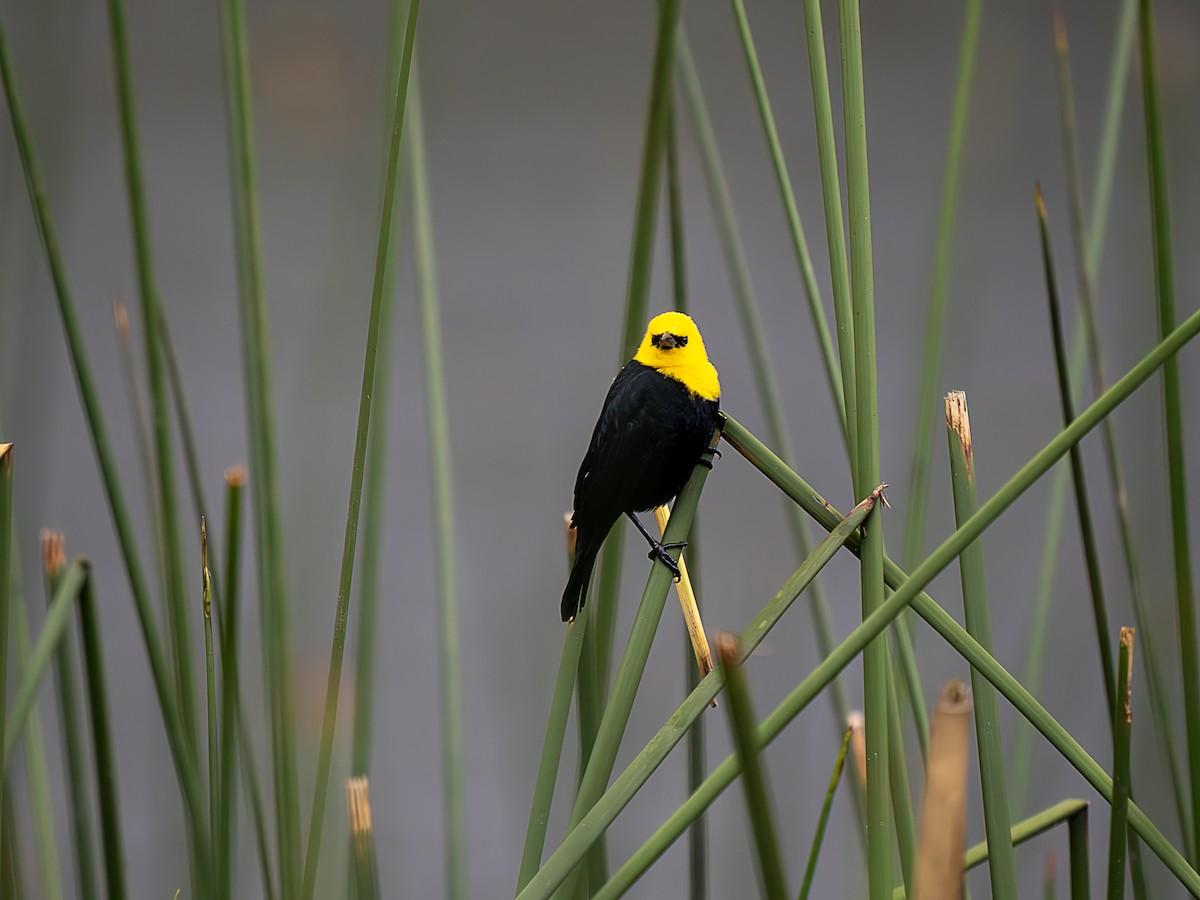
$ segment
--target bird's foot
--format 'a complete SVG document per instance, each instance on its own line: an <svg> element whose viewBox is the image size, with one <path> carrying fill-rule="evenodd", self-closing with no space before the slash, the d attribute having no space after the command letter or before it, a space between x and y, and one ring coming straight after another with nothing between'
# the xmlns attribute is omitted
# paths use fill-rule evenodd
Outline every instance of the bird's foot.
<svg viewBox="0 0 1200 900"><path fill-rule="evenodd" d="M687 541L664 543L653 541L647 559L661 561L671 572L676 582L680 581L682 577L678 563L673 559L667 551L674 549L681 550L687 546Z"/></svg>
<svg viewBox="0 0 1200 900"><path fill-rule="evenodd" d="M720 451L716 446L711 447L707 447L701 452L701 456L697 464L711 470L715 459L719 459L722 455ZM711 457L706 460L706 456Z"/></svg>

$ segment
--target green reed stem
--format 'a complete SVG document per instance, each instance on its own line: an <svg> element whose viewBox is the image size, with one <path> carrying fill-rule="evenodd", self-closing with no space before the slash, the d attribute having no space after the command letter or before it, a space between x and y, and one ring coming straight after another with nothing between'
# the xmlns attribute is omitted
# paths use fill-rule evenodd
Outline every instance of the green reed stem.
<svg viewBox="0 0 1200 900"><path fill-rule="evenodd" d="M274 900L277 896L271 870L270 849L267 834L266 817L259 780L244 716L244 712L239 703L237 732L241 766L246 797L249 804L263 884L265 900ZM232 865L233 856L229 857Z"/></svg>
<svg viewBox="0 0 1200 900"><path fill-rule="evenodd" d="M310 900L314 895L335 729L356 545L375 377L376 354L388 259L392 248L391 233L397 167L412 65L413 48L420 0L412 0L409 9L392 122L376 258L351 476L351 482L323 719L301 892L302 900Z"/></svg>
<svg viewBox="0 0 1200 900"><path fill-rule="evenodd" d="M769 438L785 458L794 463L796 458L792 445L781 398L774 376L766 344L765 335L727 182L708 111L686 35L681 30L677 50L678 73L696 141L700 150L706 181L717 218L738 312L747 341L757 389L762 402ZM818 651L825 656L834 644L828 604L818 582L810 593L810 607ZM812 547L806 524L792 504L785 504L785 511L789 527L801 558L808 557ZM842 685L834 684L832 696L836 728L843 728L849 708Z"/></svg>
<svg viewBox="0 0 1200 900"><path fill-rule="evenodd" d="M898 615L897 598L911 603L916 611L1008 699L1106 799L1111 798L1112 779L1018 682L957 623L923 591L923 587L979 536L994 520L1107 414L1152 375L1166 357L1178 351L1182 343L1200 331L1199 310L1129 371L1024 466L969 519L944 541L910 576L885 558L885 578L896 593L886 601L885 608ZM730 416L726 419L725 436L728 442L826 528L838 519L835 509ZM1130 822L1134 830L1188 889L1200 893L1200 877L1137 806L1130 803ZM860 545L853 539L847 542L852 552L861 553Z"/></svg>
<svg viewBox="0 0 1200 900"><path fill-rule="evenodd" d="M3 802L3 833L5 837L0 853L0 890L7 890L7 896L16 897L27 897L21 865L21 850L19 844L19 832L16 825L16 818L13 810L11 785L4 791Z"/></svg>
<svg viewBox="0 0 1200 900"><path fill-rule="evenodd" d="M833 801L843 770L852 730L848 727L844 733L814 834L802 885L798 896L800 900L806 900L809 896L832 807Z"/></svg>
<svg viewBox="0 0 1200 900"><path fill-rule="evenodd" d="M652 563L636 617L598 730L595 743L577 793L570 820L570 828L574 829L600 798L609 782L612 771L671 584L671 572L663 565ZM691 526L709 468L697 465L676 500L662 541L665 546L683 541ZM575 883L569 881L560 897L573 896ZM677 560L680 553L677 549L672 556ZM568 868L563 873L564 879L572 870ZM541 883L538 877L530 885ZM719 428L714 437L719 440Z"/></svg>
<svg viewBox="0 0 1200 900"><path fill-rule="evenodd" d="M87 799L89 791L85 753L86 743L79 696L77 652L74 641L68 638L63 640L55 656L60 728L69 820L71 824L72 846L77 889L82 900L98 900L100 895L94 853L94 835L91 809ZM54 532L43 532L42 543L45 566L45 600L47 608L51 606L65 560L62 556L62 535Z"/></svg>
<svg viewBox="0 0 1200 900"><path fill-rule="evenodd" d="M999 712L995 689L976 671L971 670L972 691L985 829L990 849L989 875L993 897L1017 900L1015 857L1010 837L1010 820ZM978 511L978 503L972 439L966 397L963 392L953 392L945 398L946 421L952 488L956 525L960 526ZM989 654L992 648L991 621L987 592L982 543L977 541L967 547L958 558L967 630Z"/></svg>
<svg viewBox="0 0 1200 900"><path fill-rule="evenodd" d="M605 686L601 681L600 671L605 667L599 656L597 630L594 628L583 633L581 650L576 672L578 746L577 789L586 772L603 714ZM586 897L588 883L600 884L607 879L607 855L606 842L602 837L588 854L586 883L582 878L576 895Z"/></svg>
<svg viewBox="0 0 1200 900"><path fill-rule="evenodd" d="M13 456L13 443L0 444L0 727L7 729L9 718L7 703L7 675L9 667L9 631L11 596L13 587L12 550L15 534L12 524ZM6 799L3 789L7 788L6 766L0 768L0 807ZM5 85L7 89L9 78L6 51L3 55ZM0 855L4 851L3 842L4 830L0 828ZM3 41L3 32L0 26L0 48Z"/></svg>
<svg viewBox="0 0 1200 900"><path fill-rule="evenodd" d="M1088 268L1095 276L1105 234L1113 180L1136 21L1136 0L1123 0L1113 47L1096 174L1093 189L1093 214L1086 238ZM1040 685L1048 618L1063 529L1062 524L1070 466L1061 466L1054 476L1047 506L1044 541L1030 630L1029 647L1023 684L1036 694ZM1032 731L1021 726L1016 733L1011 780L1014 809L1020 809L1027 789L1031 765ZM1077 314L1070 356L1071 380L1079 399L1087 350L1081 311ZM1147 660L1149 665L1156 665L1155 660Z"/></svg>
<svg viewBox="0 0 1200 900"><path fill-rule="evenodd" d="M3 749L4 767L6 771L16 742L21 736L49 663L65 633L72 612L87 574L87 564L78 559L70 565L63 574L34 647L6 713Z"/></svg>
<svg viewBox="0 0 1200 900"><path fill-rule="evenodd" d="M193 658L190 635L183 549L180 536L171 445L170 409L159 338L160 300L153 269L149 223L142 172L133 84L122 0L108 0L107 5L126 184L143 321L155 463L152 474L158 508L157 522L163 554L167 596L167 618L181 719L193 747L197 747L198 721L194 683Z"/></svg>
<svg viewBox="0 0 1200 900"><path fill-rule="evenodd" d="M61 900L63 893L60 863L56 840L54 814L46 761L46 749L38 711L35 705L29 712L29 720L24 735L25 760L28 778L29 802L40 870L43 894L46 900ZM10 605L9 635L13 638L10 648L16 672L25 671L30 662L29 625L24 604L18 600Z"/></svg>
<svg viewBox="0 0 1200 900"><path fill-rule="evenodd" d="M1183 430L1183 408L1178 360L1170 359L1163 365L1162 388L1176 600L1177 623L1179 632L1187 738L1188 770L1191 774L1192 838L1191 859L1200 861L1200 650L1197 640L1192 571L1189 550L1188 501ZM1159 334L1162 338L1175 327L1175 304L1172 252L1162 126L1158 96L1152 11L1149 0L1139 0L1139 41L1151 208Z"/></svg>
<svg viewBox="0 0 1200 900"><path fill-rule="evenodd" d="M238 306L241 331L251 472L256 473L251 488L254 519L264 673L268 693L280 890L284 896L295 897L299 891L301 840L296 760L295 721L289 618L284 573L280 493L276 449L267 315L263 283L256 168L251 120L248 51L243 0L223 0L219 3L238 284Z"/></svg>
<svg viewBox="0 0 1200 900"><path fill-rule="evenodd" d="M571 697L591 607L585 605L567 627L551 702L551 706L537 773L518 877L517 890L518 895L538 871L541 860L570 708Z"/></svg>
<svg viewBox="0 0 1200 900"><path fill-rule="evenodd" d="M845 145L856 375L857 455L853 468L856 497L880 482L880 459L873 273L864 86L858 0L839 0ZM885 638L868 646L863 658L867 772L867 828L869 896L874 900L887 900L891 886L892 841L889 802L889 764L887 671L888 655ZM866 526L861 555L862 613L864 620L884 604L882 508L877 507Z"/></svg>
<svg viewBox="0 0 1200 900"><path fill-rule="evenodd" d="M88 564L84 561L85 575L79 598L79 624L83 653L95 765L100 828L105 874L106 896L112 900L122 900L126 895L126 881L119 798L117 792L117 767L112 738L111 721L105 684L105 668L99 622L100 611L96 601Z"/></svg>
<svg viewBox="0 0 1200 900"><path fill-rule="evenodd" d="M1084 553L1104 681L1106 703L1111 709L1115 696L1115 668L1109 641L1109 623L1100 567L1081 452L1077 445L1071 448L1069 455L1080 530ZM1074 417L1074 407L1071 391L1053 256L1050 244L1045 206L1039 187L1036 192L1037 212L1055 355L1061 406L1064 424L1070 424Z"/></svg>
<svg viewBox="0 0 1200 900"><path fill-rule="evenodd" d="M411 132L416 283L422 324L422 345L424 352L431 475L439 592L439 650L442 708L441 719L447 855L447 897L456 900L467 896L465 755L463 729L461 674L458 632L458 601L456 584L451 457L431 215L425 159L424 120L414 61L412 93Z"/></svg>
<svg viewBox="0 0 1200 900"><path fill-rule="evenodd" d="M547 897L584 855L598 833L606 829L699 718L724 686L724 673L717 668L705 677L652 739L608 789L602 799L568 835L521 895L522 900L537 896ZM857 506L846 519L839 523L792 575L742 634L743 655L746 659L770 631L821 569L862 523L878 498L873 494ZM594 897L618 897L633 881L622 882L618 872Z"/></svg>
<svg viewBox="0 0 1200 900"><path fill-rule="evenodd" d="M787 896L782 863L768 795L765 767L762 763L756 739L755 717L747 678L740 662L740 643L733 635L723 633L717 636L718 654L725 674L728 718L737 756L742 766L742 780L758 862L759 883L763 896L769 900L783 900Z"/></svg>
<svg viewBox="0 0 1200 900"><path fill-rule="evenodd" d="M1070 900L1090 900L1090 864L1088 846L1088 812L1086 806L1068 820L1069 860Z"/></svg>
<svg viewBox="0 0 1200 900"><path fill-rule="evenodd" d="M678 116L672 104L666 147L666 164L671 253L672 286L676 310L687 313L689 304L681 172L678 142ZM690 828L688 854L688 896L693 900L707 900L709 893L706 822L702 817ZM687 735L688 791L694 790L703 779L706 766L703 719L699 719ZM687 555L690 581L696 594L700 595L699 560L699 529L697 521L691 530ZM695 689L701 678L689 636L683 644L684 680L688 693ZM680 25L676 38L676 61L687 47L686 33ZM673 96L679 97L678 85L673 81Z"/></svg>
<svg viewBox="0 0 1200 900"><path fill-rule="evenodd" d="M1011 843L1015 847L1043 834L1052 828L1065 822L1069 823L1081 813L1085 813L1088 807L1088 801L1068 798L1038 813L1012 825L1010 832ZM964 855L964 869L969 870L989 861L989 848L986 840L968 848ZM892 900L905 900L906 893L902 888L898 887L894 890Z"/></svg>
<svg viewBox="0 0 1200 900"><path fill-rule="evenodd" d="M1126 850L1129 845L1127 831L1130 790L1130 744L1132 727L1131 698L1132 664L1134 637L1134 629L1123 627L1120 632L1118 665L1116 675L1118 682L1112 713L1113 731L1113 782L1108 861L1107 900L1122 900L1125 894L1125 874Z"/></svg>
<svg viewBox="0 0 1200 900"><path fill-rule="evenodd" d="M894 672L889 650L887 673L888 707L889 775L890 797L902 878L905 886L911 886L915 875L915 862L917 854L917 833L909 785L904 738Z"/></svg>
<svg viewBox="0 0 1200 900"><path fill-rule="evenodd" d="M374 427L369 430L365 480L368 490L365 502L360 584L360 595L355 644L355 686L352 718L351 775L369 774L373 723L379 590L388 464L388 418L394 335L396 264L389 258L384 275L376 363L374 402L377 410ZM404 0L394 0L389 4L388 89L396 82L402 60L408 5ZM397 232L402 219L396 207L393 213L393 231Z"/></svg>
<svg viewBox="0 0 1200 900"><path fill-rule="evenodd" d="M919 561L925 545L927 503L930 489L939 381L954 247L955 221L963 156L971 105L970 100L982 14L983 0L966 0L950 125L948 133L930 289L926 314L926 325L918 393L907 517L902 561L910 569Z"/></svg>
<svg viewBox="0 0 1200 900"><path fill-rule="evenodd" d="M220 842L222 834L220 799L220 784L218 744L217 696L212 631L212 602L211 579L207 561L207 539L205 523L201 520L201 564L202 604L205 650L205 664L207 712L208 763L211 839L217 865L213 875L219 880L224 873ZM219 881L213 892L223 896L232 895L232 886Z"/></svg>
<svg viewBox="0 0 1200 900"><path fill-rule="evenodd" d="M1190 845L1185 783L1177 758L1172 716L1167 708L1165 687L1148 624L1150 620L1142 590L1125 479L1120 461L1113 422L1110 418L1103 423L1101 434L1135 620L1144 647L1143 664L1150 683L1149 692L1155 732L1159 747L1166 759L1185 845ZM1065 22L1060 13L1055 18L1055 40L1058 63L1058 83L1062 110L1064 154L1067 179L1071 233L1083 331L1086 336L1094 389L1098 394L1107 387L1108 381L1104 365L1095 304L1095 275L1089 259L1077 147L1074 97ZM1136 854L1131 861L1134 867L1134 891L1139 900L1145 896L1139 859ZM1132 36L1134 3L1124 3L1121 16L1129 20L1128 33Z"/></svg>
<svg viewBox="0 0 1200 900"><path fill-rule="evenodd" d="M219 862L219 885L232 891L233 875L236 870L235 833L237 815L235 786L238 772L237 739L239 726L240 686L238 655L240 640L240 607L241 513L245 474L241 467L235 467L225 472L226 497L225 502L225 572L222 580L224 608L218 620L221 627L221 692L219 828L214 850Z"/></svg>
<svg viewBox="0 0 1200 900"><path fill-rule="evenodd" d="M846 446L850 448L850 438L845 416L846 410L841 372L834 350L813 267L786 164L744 5L743 0L731 0L731 5L757 105L789 231L804 287L815 337L819 346L836 417Z"/></svg>
<svg viewBox="0 0 1200 900"><path fill-rule="evenodd" d="M161 645L135 543L132 526L121 490L100 406L99 397L87 360L82 336L66 277L64 264L11 67L4 26L0 22L0 75L14 136L28 188L36 224L48 264L76 382L129 581L175 770L192 830L204 840L206 807L201 798L200 777L176 703L169 667ZM207 858L207 847L203 848L197 859Z"/></svg>
<svg viewBox="0 0 1200 900"><path fill-rule="evenodd" d="M671 106L671 67L682 0L661 0L659 10L638 186L624 317L618 365L622 366L634 355L647 321L663 158ZM623 558L622 528L616 527L606 539L602 553L595 600L596 621L592 629L599 663L597 680L603 694L608 686L614 647L620 576Z"/></svg>
<svg viewBox="0 0 1200 900"><path fill-rule="evenodd" d="M823 28L819 0L803 0L810 79L812 90L826 234L830 265L832 289L844 405L841 416L844 422L850 458L855 459L857 452L857 430L853 327L853 317L835 135Z"/></svg>
<svg viewBox="0 0 1200 900"><path fill-rule="evenodd" d="M982 15L982 0L968 0L965 7L950 124L948 131L933 263L926 317L926 324L918 392L905 537L902 559L910 569L918 561L925 544L926 520L935 431L934 427L949 290L953 256L956 212L976 55ZM912 614L907 611L897 620L894 632L909 699L912 703L922 760L928 753L928 714L920 684L909 624Z"/></svg>

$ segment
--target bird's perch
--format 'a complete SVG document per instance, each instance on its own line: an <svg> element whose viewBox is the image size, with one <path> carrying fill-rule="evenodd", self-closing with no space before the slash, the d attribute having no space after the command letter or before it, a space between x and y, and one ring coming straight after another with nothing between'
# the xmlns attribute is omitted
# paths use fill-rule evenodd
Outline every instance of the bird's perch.
<svg viewBox="0 0 1200 900"><path fill-rule="evenodd" d="M679 561L680 580L675 584L701 678L707 675L713 668L712 655L698 608L686 564L681 553ZM655 518L661 532L665 533L669 517L669 511L664 505L654 509ZM717 706L714 699L712 706Z"/></svg>

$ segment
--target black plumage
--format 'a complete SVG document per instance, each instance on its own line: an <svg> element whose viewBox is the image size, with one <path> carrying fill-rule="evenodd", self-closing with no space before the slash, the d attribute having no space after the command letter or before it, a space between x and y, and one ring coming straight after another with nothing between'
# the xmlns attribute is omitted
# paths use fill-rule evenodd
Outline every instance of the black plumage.
<svg viewBox="0 0 1200 900"><path fill-rule="evenodd" d="M643 512L667 503L680 492L696 464L701 463L719 420L719 400L702 398L678 380L633 359L622 369L610 387L576 479L572 524L577 530L575 560L561 602L562 621L573 619L584 603L586 590L597 554L606 536L622 514Z"/></svg>

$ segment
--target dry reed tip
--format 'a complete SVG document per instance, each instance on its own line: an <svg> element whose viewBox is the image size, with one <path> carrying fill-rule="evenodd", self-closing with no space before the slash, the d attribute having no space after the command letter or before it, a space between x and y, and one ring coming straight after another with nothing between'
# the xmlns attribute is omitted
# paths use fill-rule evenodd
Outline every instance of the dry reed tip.
<svg viewBox="0 0 1200 900"><path fill-rule="evenodd" d="M1124 714L1126 723L1130 724L1132 720L1131 704L1133 669L1133 649L1135 633L1135 628L1125 626L1120 629L1119 643L1120 648L1127 651L1127 668L1125 676Z"/></svg>
<svg viewBox="0 0 1200 900"><path fill-rule="evenodd" d="M12 468L12 455L13 444L10 442L0 444L0 464L5 474L10 473Z"/></svg>
<svg viewBox="0 0 1200 900"><path fill-rule="evenodd" d="M119 338L123 341L128 340L129 326L128 314L126 306L120 298L116 298L113 303L113 310L115 327Z"/></svg>
<svg viewBox="0 0 1200 900"><path fill-rule="evenodd" d="M569 560L574 560L575 556L577 540L577 528L572 526L573 511L568 511L563 514L564 530L567 554Z"/></svg>
<svg viewBox="0 0 1200 900"><path fill-rule="evenodd" d="M373 828L371 807L369 797L369 785L367 777L362 776L348 778L346 786L348 805L349 826L352 837L370 834Z"/></svg>
<svg viewBox="0 0 1200 900"><path fill-rule="evenodd" d="M859 711L852 711L847 716L847 728L851 733L851 751L854 758L856 771L860 784L865 786L866 782L865 720L863 714Z"/></svg>
<svg viewBox="0 0 1200 900"><path fill-rule="evenodd" d="M65 565L65 538L61 532L51 529L43 529L40 534L43 569L48 578L54 579L58 577Z"/></svg>
<svg viewBox="0 0 1200 900"><path fill-rule="evenodd" d="M968 473L972 467L973 453L966 394L962 391L952 391L945 396L945 410L947 427L953 430L958 436L964 456Z"/></svg>
<svg viewBox="0 0 1200 900"><path fill-rule="evenodd" d="M205 519L202 515L200 528L201 536L202 578L202 599L204 616L206 620L211 619L211 578L207 563L207 540Z"/></svg>
<svg viewBox="0 0 1200 900"><path fill-rule="evenodd" d="M1046 854L1044 868L1044 880L1047 882L1053 882L1056 876L1056 857L1054 849L1050 848Z"/></svg>
<svg viewBox="0 0 1200 900"><path fill-rule="evenodd" d="M224 478L225 482L228 487L240 488L244 486L246 481L246 472L245 467L239 464L228 468L224 473Z"/></svg>
<svg viewBox="0 0 1200 900"><path fill-rule="evenodd" d="M970 691L964 681L960 679L954 679L945 686L939 696L937 710L949 714L966 714L970 712L972 703Z"/></svg>
<svg viewBox="0 0 1200 900"><path fill-rule="evenodd" d="M719 631L715 636L718 657L722 668L740 666L741 662L741 644L739 638L729 632Z"/></svg>
<svg viewBox="0 0 1200 900"><path fill-rule="evenodd" d="M1048 217L1043 193L1039 183L1035 183L1035 203L1038 217L1044 225Z"/></svg>
<svg viewBox="0 0 1200 900"><path fill-rule="evenodd" d="M1053 13L1055 44L1056 52L1060 55L1066 55L1068 51L1068 45L1065 24L1065 19L1061 9L1055 9Z"/></svg>

